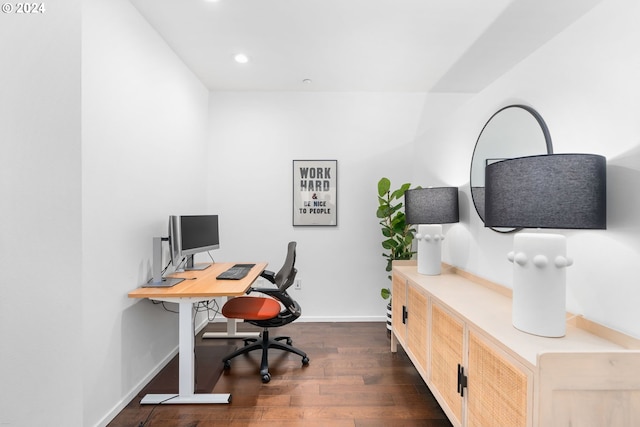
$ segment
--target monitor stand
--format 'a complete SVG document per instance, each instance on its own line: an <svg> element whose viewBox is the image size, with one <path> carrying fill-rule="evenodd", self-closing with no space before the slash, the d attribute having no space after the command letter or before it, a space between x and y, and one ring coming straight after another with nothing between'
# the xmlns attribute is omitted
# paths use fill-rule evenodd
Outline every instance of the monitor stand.
<svg viewBox="0 0 640 427"><path fill-rule="evenodd" d="M152 272L152 280L149 282L143 285L143 287L172 287L185 280L181 278L166 278L162 277L162 242L163 238L159 237L153 237L153 249Z"/></svg>
<svg viewBox="0 0 640 427"><path fill-rule="evenodd" d="M212 265L208 263L198 264L194 264L194 257L193 255L189 255L188 257L187 255L186 265L185 263L184 271L203 270L204 270L211 266Z"/></svg>

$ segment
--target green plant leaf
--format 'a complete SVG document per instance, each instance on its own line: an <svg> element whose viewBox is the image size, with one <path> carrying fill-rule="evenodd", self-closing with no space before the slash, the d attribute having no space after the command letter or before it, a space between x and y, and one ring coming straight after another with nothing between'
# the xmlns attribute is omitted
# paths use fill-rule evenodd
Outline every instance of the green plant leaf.
<svg viewBox="0 0 640 427"><path fill-rule="evenodd" d="M396 213L405 215L401 212L399 212L403 205L402 203L398 203L400 204L390 205L388 206L389 214L388 216L391 216Z"/></svg>
<svg viewBox="0 0 640 427"><path fill-rule="evenodd" d="M378 218L386 218L392 215L392 211L390 207L385 205L386 206L380 206L377 210L376 214Z"/></svg>
<svg viewBox="0 0 640 427"><path fill-rule="evenodd" d="M384 248L389 250L397 248L398 246L398 242L393 239L388 239L382 242L383 249Z"/></svg>
<svg viewBox="0 0 640 427"><path fill-rule="evenodd" d="M399 231L399 234L404 234L404 230L406 223L406 218L403 212L396 212L396 213L391 219L391 225L394 229L398 227L402 227L402 230Z"/></svg>
<svg viewBox="0 0 640 427"><path fill-rule="evenodd" d="M397 190L395 190L391 195L391 199L394 200L403 199L404 193L405 192L399 189Z"/></svg>
<svg viewBox="0 0 640 427"><path fill-rule="evenodd" d="M389 179L384 177L383 176L378 183L378 195L381 197L385 195L389 191L391 184Z"/></svg>
<svg viewBox="0 0 640 427"><path fill-rule="evenodd" d="M388 259L387 264L385 270L388 272L392 271L392 263L393 259Z"/></svg>
<svg viewBox="0 0 640 427"><path fill-rule="evenodd" d="M397 222L393 224L392 228L395 233L395 234L399 235L398 237L402 242L403 240L403 236L405 226L404 221L400 221L402 222Z"/></svg>
<svg viewBox="0 0 640 427"><path fill-rule="evenodd" d="M399 199L404 197L404 193L409 189L411 185L408 183L404 183L399 189L395 190L392 194L392 199Z"/></svg>
<svg viewBox="0 0 640 427"><path fill-rule="evenodd" d="M386 300L387 298L388 300L391 296L391 292L390 289L386 288L382 288L381 291L381 297Z"/></svg>

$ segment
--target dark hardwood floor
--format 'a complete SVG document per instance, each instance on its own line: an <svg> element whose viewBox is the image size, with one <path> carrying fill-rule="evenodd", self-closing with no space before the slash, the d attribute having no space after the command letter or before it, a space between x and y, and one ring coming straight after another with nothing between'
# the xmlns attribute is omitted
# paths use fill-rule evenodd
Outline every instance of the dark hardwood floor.
<svg viewBox="0 0 640 427"><path fill-rule="evenodd" d="M224 371L211 391L232 394L232 402L227 405L139 405L141 395L135 399L110 423L108 427L168 427L257 426L307 427L416 426L443 427L451 425L418 373L400 346L397 354L391 353L384 323L314 323L296 322L285 327L272 330L271 335L289 335L293 340L293 344L305 351L310 359L309 366L303 366L299 356L272 349L269 354L271 381L265 385L258 374L260 359L260 351L232 360L230 370ZM203 340L199 334L196 346L215 346L242 345L242 340L211 339ZM199 361L198 369L207 369L207 365L221 367L223 363L214 361ZM204 331L223 330L224 324L209 324ZM250 330L252 326L241 324L239 330Z"/></svg>

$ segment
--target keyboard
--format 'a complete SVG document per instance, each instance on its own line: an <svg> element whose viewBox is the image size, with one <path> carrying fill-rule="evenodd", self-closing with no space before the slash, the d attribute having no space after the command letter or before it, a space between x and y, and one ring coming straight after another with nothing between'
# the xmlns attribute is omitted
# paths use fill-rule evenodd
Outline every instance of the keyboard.
<svg viewBox="0 0 640 427"><path fill-rule="evenodd" d="M239 280L243 278L248 274L251 269L256 264L236 264L231 267L217 276L217 279L222 280Z"/></svg>

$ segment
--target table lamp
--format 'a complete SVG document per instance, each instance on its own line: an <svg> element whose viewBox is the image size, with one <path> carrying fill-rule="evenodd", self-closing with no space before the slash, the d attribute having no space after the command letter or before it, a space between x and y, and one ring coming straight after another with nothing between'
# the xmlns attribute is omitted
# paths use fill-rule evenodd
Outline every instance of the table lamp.
<svg viewBox="0 0 640 427"><path fill-rule="evenodd" d="M497 227L572 229L606 229L606 160L603 156L588 154L550 154L509 159L488 165L485 170L485 227ZM512 320L514 327L527 333L547 337L563 337L566 333L566 268L574 263L566 254L566 237L558 234L522 232L515 235L513 251L508 254L508 259L514 265Z"/></svg>
<svg viewBox="0 0 640 427"><path fill-rule="evenodd" d="M415 236L418 242L417 247L417 268L419 273L427 275L439 275L441 271L441 242L444 238L441 224L459 222L458 187L430 187L407 190L404 195L406 223L418 225L418 230Z"/></svg>

